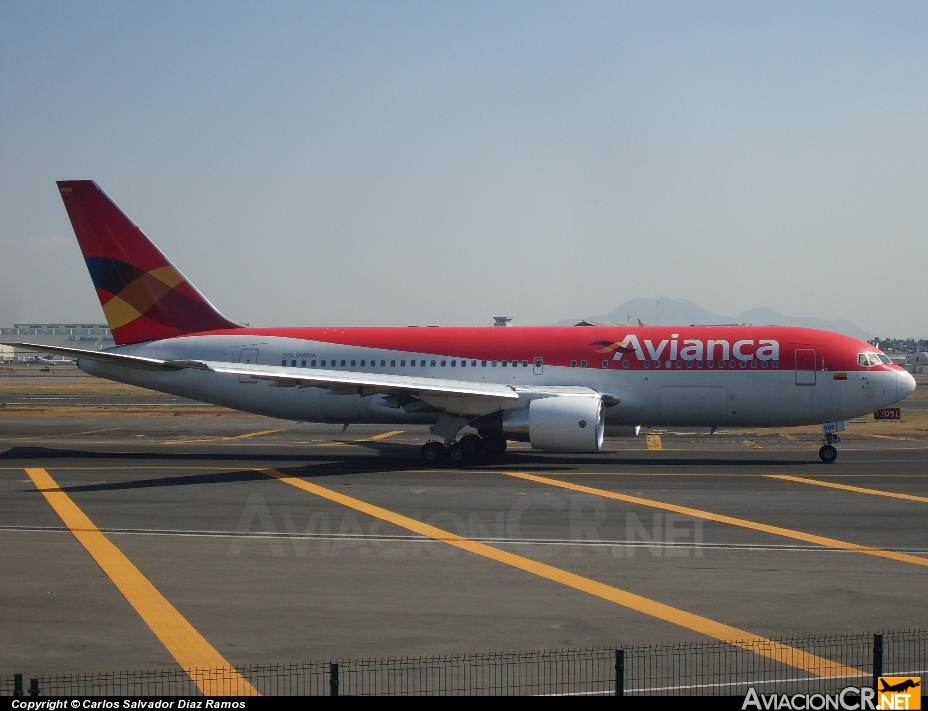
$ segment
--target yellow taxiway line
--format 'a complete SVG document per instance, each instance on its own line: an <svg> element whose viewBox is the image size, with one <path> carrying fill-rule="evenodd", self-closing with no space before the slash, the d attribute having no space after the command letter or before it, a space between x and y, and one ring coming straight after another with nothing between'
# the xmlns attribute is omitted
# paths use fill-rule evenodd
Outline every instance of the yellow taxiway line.
<svg viewBox="0 0 928 711"><path fill-rule="evenodd" d="M707 636L722 640L775 660L820 676L859 676L862 672L834 661L808 653L766 638L759 637L741 629L566 571L453 533L312 483L296 476L272 469L257 469L263 474L300 489L418 534L617 604L653 617L679 625Z"/></svg>
<svg viewBox="0 0 928 711"><path fill-rule="evenodd" d="M160 592L134 564L100 531L86 515L60 487L46 470L41 468L27 468L26 472L43 495L71 532L90 554L203 693L208 696L231 695L258 695L258 691L214 648Z"/></svg>
<svg viewBox="0 0 928 711"><path fill-rule="evenodd" d="M330 443L325 443L315 446L326 446L326 444L348 445L357 444L382 440L402 433L405 431L391 431L379 434L366 438L361 439L343 440L336 440Z"/></svg>
<svg viewBox="0 0 928 711"><path fill-rule="evenodd" d="M647 444L647 448L650 450L663 450L661 436L654 434L646 434Z"/></svg>
<svg viewBox="0 0 928 711"><path fill-rule="evenodd" d="M750 529L816 544L835 549L864 553L870 555L928 567L928 558L871 547L775 526L692 508L571 483L521 472L500 472L504 475L548 485L649 507L671 511L698 518Z"/></svg>
<svg viewBox="0 0 928 711"><path fill-rule="evenodd" d="M255 437L285 431L282 429L267 430L231 436L219 436L203 438L164 441L162 444L177 444L198 443L235 440Z"/></svg>
<svg viewBox="0 0 928 711"><path fill-rule="evenodd" d="M889 497L922 502L928 502L928 497L891 492L822 481L788 475L765 475L772 478L832 488L846 490L865 494Z"/></svg>

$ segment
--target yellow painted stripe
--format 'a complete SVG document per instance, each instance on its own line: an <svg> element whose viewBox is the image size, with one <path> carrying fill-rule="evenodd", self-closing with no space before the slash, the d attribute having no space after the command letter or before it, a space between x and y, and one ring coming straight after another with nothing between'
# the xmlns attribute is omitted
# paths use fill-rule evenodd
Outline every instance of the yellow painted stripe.
<svg viewBox="0 0 928 711"><path fill-rule="evenodd" d="M762 449L763 447L756 442L752 440L744 440L743 443L746 446L757 449Z"/></svg>
<svg viewBox="0 0 928 711"><path fill-rule="evenodd" d="M928 502L928 497L891 492L822 481L788 475L766 475L770 478L773 478L826 487L851 491L873 495L923 502Z"/></svg>
<svg viewBox="0 0 928 711"><path fill-rule="evenodd" d="M671 511L695 517L759 531L837 549L863 553L870 555L928 567L928 558L876 548L869 547L821 536L706 511L580 485L521 472L501 472L505 475L548 485L628 502L648 507Z"/></svg>
<svg viewBox="0 0 928 711"><path fill-rule="evenodd" d="M257 691L183 616L124 554L102 533L43 468L27 468L26 472L64 523L100 566L180 665L191 677L205 695L258 695Z"/></svg>
<svg viewBox="0 0 928 711"><path fill-rule="evenodd" d="M118 427L112 427L114 428L109 428L86 431L70 433L59 434L53 435L46 435L50 438L56 438L76 436L80 436L90 434L114 431L122 429Z"/></svg>
<svg viewBox="0 0 928 711"><path fill-rule="evenodd" d="M792 442L799 442L798 438L793 435L789 434L781 433L781 435L780 436Z"/></svg>
<svg viewBox="0 0 928 711"><path fill-rule="evenodd" d="M230 440L242 439L260 436L273 433L285 431L282 429L271 429L269 430L261 431L233 436L224 437L223 439Z"/></svg>
<svg viewBox="0 0 928 711"><path fill-rule="evenodd" d="M301 478L272 469L258 469L264 474L303 490L418 534L620 605L644 614L679 625L713 638L720 639L758 654L821 676L856 676L862 673L858 670L748 632L564 570L472 540L397 513L312 483Z"/></svg>
<svg viewBox="0 0 928 711"><path fill-rule="evenodd" d="M356 440L359 442L377 441L385 439L392 436L398 435L403 433L403 431L391 431L389 432L383 433L361 440Z"/></svg>
<svg viewBox="0 0 928 711"><path fill-rule="evenodd" d="M871 434L868 436L875 438L879 438L891 440L902 441L910 441L913 439L909 437L899 436L895 436L876 434Z"/></svg>
<svg viewBox="0 0 928 711"><path fill-rule="evenodd" d="M245 439L283 431L283 429L273 429L231 436L216 436L201 438L164 441L162 444L178 444L197 443L234 440Z"/></svg>
<svg viewBox="0 0 928 711"><path fill-rule="evenodd" d="M646 435L647 442L647 446L649 450L663 450L661 436L653 434Z"/></svg>

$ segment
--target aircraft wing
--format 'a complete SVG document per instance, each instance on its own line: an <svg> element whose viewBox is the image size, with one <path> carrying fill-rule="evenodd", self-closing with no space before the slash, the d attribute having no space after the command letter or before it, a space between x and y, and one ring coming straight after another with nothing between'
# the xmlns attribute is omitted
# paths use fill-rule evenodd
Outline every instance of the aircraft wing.
<svg viewBox="0 0 928 711"><path fill-rule="evenodd" d="M213 372L236 375L269 381L279 387L318 387L327 389L337 394L359 395L389 394L415 397L450 414L471 415L485 414L502 408L506 402L519 399L519 393L512 387L502 384L449 379L350 371L344 371L208 361L202 361L203 365Z"/></svg>
<svg viewBox="0 0 928 711"><path fill-rule="evenodd" d="M145 370L175 371L185 369L196 369L269 381L279 387L317 387L327 389L337 394L363 395L386 394L418 398L427 404L452 414L467 415L479 415L499 410L509 401L517 401L520 396L516 389L503 384L376 373L287 367L199 360L167 360L106 351L94 351L72 348L25 343L6 343L15 347Z"/></svg>

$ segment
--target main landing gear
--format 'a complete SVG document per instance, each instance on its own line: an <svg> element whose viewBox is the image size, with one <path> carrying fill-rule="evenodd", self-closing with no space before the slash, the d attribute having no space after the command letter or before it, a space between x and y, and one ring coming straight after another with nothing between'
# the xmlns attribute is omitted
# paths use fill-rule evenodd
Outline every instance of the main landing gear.
<svg viewBox="0 0 928 711"><path fill-rule="evenodd" d="M470 433L447 445L441 442L433 440L425 443L420 450L420 460L427 466L436 466L444 462L456 467L468 465L480 452L492 457L499 457L505 452L507 445L506 439L500 435L491 434L481 437L475 434Z"/></svg>
<svg viewBox="0 0 928 711"><path fill-rule="evenodd" d="M840 443L842 438L836 433L844 430L844 422L837 422L825 423L823 426L823 435L825 444L819 449L819 456L822 461L827 464L833 463L836 459L838 454L837 449L832 445L835 443Z"/></svg>

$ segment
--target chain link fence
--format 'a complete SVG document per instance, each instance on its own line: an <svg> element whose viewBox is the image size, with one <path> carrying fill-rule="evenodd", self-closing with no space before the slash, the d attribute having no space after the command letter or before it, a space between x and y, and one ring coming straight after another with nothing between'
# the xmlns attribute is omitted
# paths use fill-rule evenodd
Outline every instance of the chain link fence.
<svg viewBox="0 0 928 711"><path fill-rule="evenodd" d="M336 695L742 695L752 686L760 693L836 693L847 686L874 687L878 676L928 676L928 630L910 630L868 634L849 634L756 640L523 652L250 665L226 669L137 671L28 677L21 674L0 677L0 695L85 696L196 696L218 679L234 694L250 693L243 679L262 695L299 696Z"/></svg>

